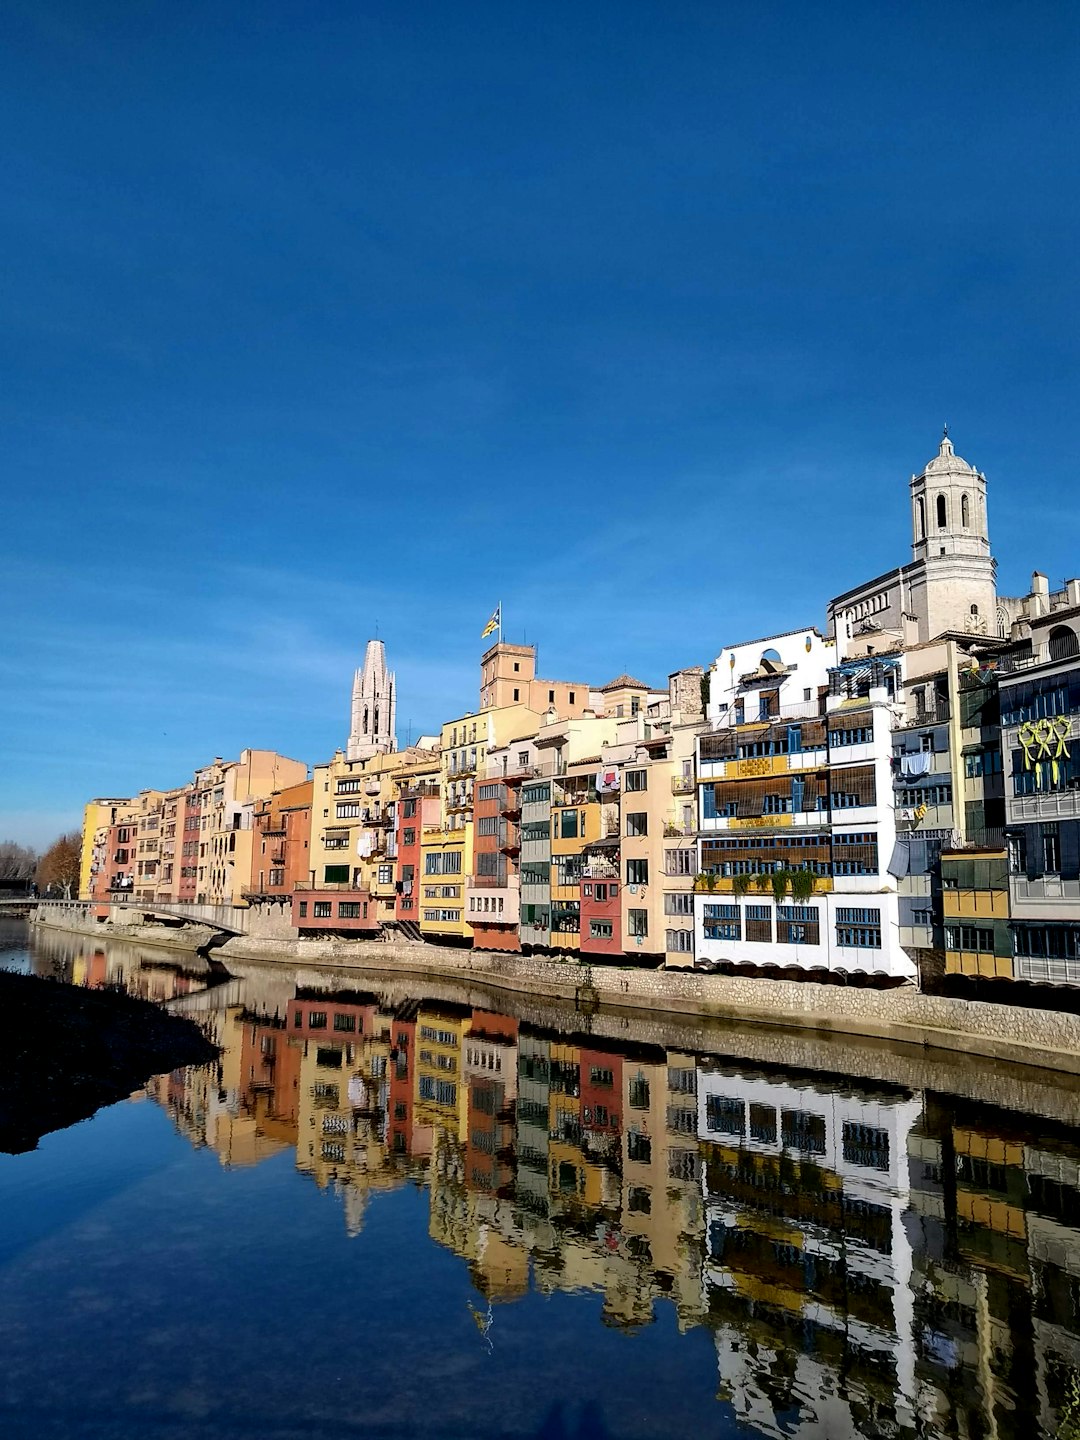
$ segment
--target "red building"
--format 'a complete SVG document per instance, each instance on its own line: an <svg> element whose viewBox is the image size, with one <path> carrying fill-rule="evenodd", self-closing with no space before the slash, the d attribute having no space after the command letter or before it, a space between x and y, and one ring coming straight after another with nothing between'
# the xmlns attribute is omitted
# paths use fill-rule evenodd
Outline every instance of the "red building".
<svg viewBox="0 0 1080 1440"><path fill-rule="evenodd" d="M622 1055L613 1052L581 1049L580 1054L580 1093L582 1128L596 1134L617 1135L620 1131L620 1097L622 1093Z"/></svg>
<svg viewBox="0 0 1080 1440"><path fill-rule="evenodd" d="M619 893L619 842L612 837L586 846L585 864L580 885L580 949L583 954L621 955L623 950Z"/></svg>
<svg viewBox="0 0 1080 1440"><path fill-rule="evenodd" d="M437 826L439 822L438 786L435 782L420 781L403 788L397 802L395 819L397 844L395 920L405 931L415 925L415 938L420 938L419 924L418 881L421 865L421 840L425 826Z"/></svg>
<svg viewBox="0 0 1080 1440"><path fill-rule="evenodd" d="M473 873L468 882L466 919L473 928L473 944L478 949L520 952L520 793L523 774L484 778L476 784L474 807L474 842Z"/></svg>
<svg viewBox="0 0 1080 1440"><path fill-rule="evenodd" d="M388 1095L388 1133L387 1142L391 1155L412 1155L414 1151L414 1109L416 1016L417 1002L411 1000L395 1014L391 1028L391 1050Z"/></svg>

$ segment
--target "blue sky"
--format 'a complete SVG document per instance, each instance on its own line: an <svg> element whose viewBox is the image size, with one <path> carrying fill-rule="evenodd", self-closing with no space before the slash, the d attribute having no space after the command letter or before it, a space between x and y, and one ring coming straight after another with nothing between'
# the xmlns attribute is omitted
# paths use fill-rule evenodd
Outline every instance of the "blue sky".
<svg viewBox="0 0 1080 1440"><path fill-rule="evenodd" d="M624 669L656 682L678 665L709 661L726 641L821 621L828 596L909 557L906 480L933 455L945 419L960 454L986 471L1002 590L1019 594L1036 564L1056 582L1080 570L1077 494L1079 44L1071 6L1037 4L486 3L83 5L13 0L0 19L0 112L6 144L0 218L0 466L4 475L0 743L0 837L45 842L90 796L182 782L199 762L252 743L318 761L345 740L351 671L377 621L398 674L401 739L475 702L481 625L501 597L511 637L538 641L543 673L601 683Z"/></svg>

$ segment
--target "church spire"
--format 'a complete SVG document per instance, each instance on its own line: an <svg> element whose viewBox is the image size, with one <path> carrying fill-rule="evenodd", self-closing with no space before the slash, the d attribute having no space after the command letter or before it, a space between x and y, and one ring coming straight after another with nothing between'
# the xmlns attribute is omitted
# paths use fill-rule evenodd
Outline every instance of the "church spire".
<svg viewBox="0 0 1080 1440"><path fill-rule="evenodd" d="M346 751L348 760L364 760L378 753L386 753L396 749L394 730L396 706L395 675L387 669L384 644L379 638L367 642L363 666L355 672L352 694L351 728Z"/></svg>

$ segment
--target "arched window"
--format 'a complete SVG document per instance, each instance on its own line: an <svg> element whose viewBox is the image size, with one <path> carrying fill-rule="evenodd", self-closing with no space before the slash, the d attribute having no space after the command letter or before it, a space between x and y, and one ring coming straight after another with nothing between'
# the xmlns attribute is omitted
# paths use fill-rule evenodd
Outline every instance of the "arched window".
<svg viewBox="0 0 1080 1440"><path fill-rule="evenodd" d="M925 524L925 504L924 500L921 496L916 499L916 539L920 541L925 540L926 529Z"/></svg>
<svg viewBox="0 0 1080 1440"><path fill-rule="evenodd" d="M1080 655L1080 642L1074 630L1065 625L1060 625L1051 629L1049 637L1049 655L1051 660L1059 660L1073 657Z"/></svg>
<svg viewBox="0 0 1080 1440"><path fill-rule="evenodd" d="M961 521L963 528L968 528L969 524L969 502L967 494L963 494L961 501Z"/></svg>
<svg viewBox="0 0 1080 1440"><path fill-rule="evenodd" d="M938 494L936 505L937 513L937 524L939 529L943 529L947 527L947 509L946 500L944 495Z"/></svg>
<svg viewBox="0 0 1080 1440"><path fill-rule="evenodd" d="M979 609L977 604L972 604L970 607L970 615L973 617L977 617L979 613Z"/></svg>

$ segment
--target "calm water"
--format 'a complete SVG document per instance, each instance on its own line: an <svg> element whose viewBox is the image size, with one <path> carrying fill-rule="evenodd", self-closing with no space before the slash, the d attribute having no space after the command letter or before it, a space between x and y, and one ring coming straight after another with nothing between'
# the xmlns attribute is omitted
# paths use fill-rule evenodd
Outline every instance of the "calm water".
<svg viewBox="0 0 1080 1440"><path fill-rule="evenodd" d="M216 986L202 961L55 936L31 948L12 930L0 935L0 962L86 984L116 983L194 1014L223 1048L218 1065L155 1078L144 1091L16 1157L0 1156L0 1435L40 1437L338 1436L597 1437L1000 1437L1052 1435L1080 1355L1080 1088L1047 1072L982 1069L973 1061L768 1032L680 1029L547 1008L447 983L428 996L389 977L378 983L254 966Z"/></svg>

